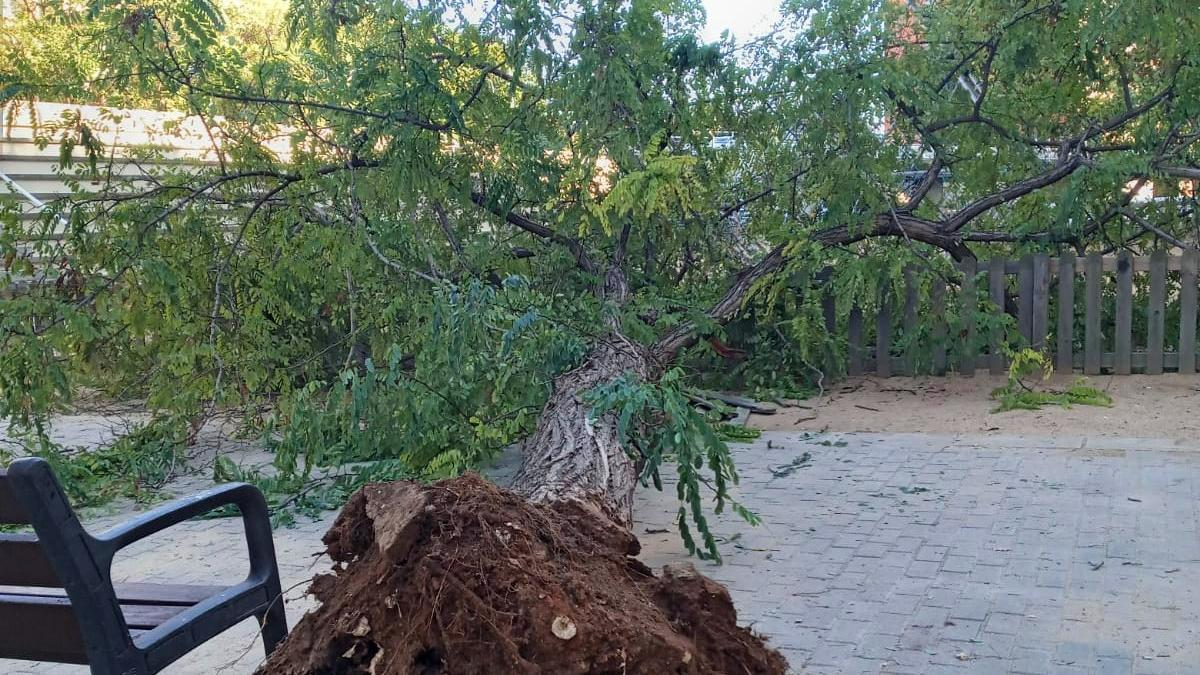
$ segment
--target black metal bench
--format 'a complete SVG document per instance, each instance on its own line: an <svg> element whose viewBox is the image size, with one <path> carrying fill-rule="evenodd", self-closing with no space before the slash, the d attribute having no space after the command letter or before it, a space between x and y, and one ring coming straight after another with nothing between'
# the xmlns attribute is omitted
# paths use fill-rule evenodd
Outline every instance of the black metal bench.
<svg viewBox="0 0 1200 675"><path fill-rule="evenodd" d="M146 675L156 672L228 628L252 616L259 620L267 655L288 633L266 502L259 490L247 484L228 484L162 506L99 535L90 535L81 525L48 463L29 457L12 462L7 471L0 470L0 524L32 525L35 534L0 534L0 658L88 664L95 675ZM112 584L111 565L117 550L171 526L226 505L236 505L242 514L250 560L250 573L244 581L228 587L154 584Z"/></svg>

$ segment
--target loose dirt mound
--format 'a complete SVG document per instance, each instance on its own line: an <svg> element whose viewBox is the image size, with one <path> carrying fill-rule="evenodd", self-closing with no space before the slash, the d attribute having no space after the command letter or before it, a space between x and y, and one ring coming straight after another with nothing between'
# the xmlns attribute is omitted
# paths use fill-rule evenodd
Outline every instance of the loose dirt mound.
<svg viewBox="0 0 1200 675"><path fill-rule="evenodd" d="M426 487L411 483L370 484L351 499L323 540L336 564L334 573L315 578L311 591L323 604L305 617L259 672L268 675L384 674L597 674L706 675L783 674L786 662L748 630L736 626L736 614L727 590L689 568L666 568L661 578L633 557L639 549L636 537L579 504L532 505L476 476L467 476Z"/></svg>

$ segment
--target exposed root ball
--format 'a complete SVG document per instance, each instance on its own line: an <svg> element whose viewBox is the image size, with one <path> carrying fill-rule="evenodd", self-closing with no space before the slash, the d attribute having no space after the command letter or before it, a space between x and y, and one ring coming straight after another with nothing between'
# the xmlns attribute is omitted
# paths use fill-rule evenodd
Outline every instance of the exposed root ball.
<svg viewBox="0 0 1200 675"><path fill-rule="evenodd" d="M736 613L726 590L688 566L665 569L661 578L636 559L638 540L598 512L576 503L535 505L472 474L427 487L412 483L370 484L351 499L323 540L336 565L333 573L315 578L311 591L323 604L301 620L291 635L259 671L269 675L396 674L496 675L527 674L776 675L786 671L784 659L748 630L736 626Z"/></svg>

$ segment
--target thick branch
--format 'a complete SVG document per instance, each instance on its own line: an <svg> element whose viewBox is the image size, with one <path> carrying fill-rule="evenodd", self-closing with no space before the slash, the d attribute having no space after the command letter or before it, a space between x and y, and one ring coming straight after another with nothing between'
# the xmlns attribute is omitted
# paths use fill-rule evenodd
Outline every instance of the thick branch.
<svg viewBox="0 0 1200 675"><path fill-rule="evenodd" d="M786 261L784 247L780 244L755 264L741 270L728 290L706 313L709 319L718 323L723 323L733 318L742 307L756 283L781 268ZM661 361L669 361L680 350L696 342L699 337L698 327L694 321L685 321L664 335L651 349L651 353Z"/></svg>
<svg viewBox="0 0 1200 675"><path fill-rule="evenodd" d="M853 229L846 225L840 225L825 229L815 234L813 239L825 246L841 246L857 242L872 237L886 236L897 237L929 244L944 250L957 260L961 260L975 257L973 253L956 233L944 231L939 223L923 219L904 213L885 213L878 215L873 226L865 226L860 229Z"/></svg>
<svg viewBox="0 0 1200 675"><path fill-rule="evenodd" d="M1069 176L1085 164L1081 155L1074 155L1064 162L1057 164L1050 170L1015 183L1009 187L976 200L953 214L942 222L942 231L948 233L956 232L976 217L998 206L1015 200L1030 193L1058 182Z"/></svg>

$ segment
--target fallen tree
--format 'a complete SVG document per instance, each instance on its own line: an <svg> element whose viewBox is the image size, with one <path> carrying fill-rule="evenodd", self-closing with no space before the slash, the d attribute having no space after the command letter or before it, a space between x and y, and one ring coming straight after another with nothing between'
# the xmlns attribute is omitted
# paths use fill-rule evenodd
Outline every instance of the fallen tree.
<svg viewBox="0 0 1200 675"><path fill-rule="evenodd" d="M232 46L215 6L199 1L147 3L96 2L88 17L57 9L53 20L88 21L107 71L71 92L102 89L161 102L199 119L210 141L203 166L170 163L160 148L143 151L164 166L130 183L105 167L106 152L89 126L71 117L46 126L46 139L65 148L63 164L104 188L54 206L43 220L7 217L0 245L11 268L32 273L36 259L54 261L60 281L6 304L0 379L4 414L31 425L69 396L72 375L119 393L144 395L154 408L197 419L225 406L270 404L276 412L278 488L290 503L315 495L313 468L368 461L384 467L375 477L454 475L515 440L526 439L516 490L538 503L582 502L626 524L638 480L655 480L663 456L688 451L713 477L698 476L692 461L678 462L694 524L713 484L717 506L728 500L733 473L727 450L663 385L694 346L751 306L795 353L831 337L814 328L811 286L828 283L869 307L888 291L900 266L918 263L943 276L978 251L1195 245L1195 192L1176 184L1197 179L1200 95L1191 36L1198 18L1180 3L1162 2L1163 23L1149 28L1137 8L1096 3L992 3L965 13L944 2L914 9L829 1L792 6L792 28L746 46L697 40L702 19L692 2L573 3L563 13L545 3L506 2L473 21L458 3L292 3L286 35L248 54ZM13 101L54 94L54 82L24 81L2 91ZM811 271L828 266L834 275L816 283ZM1144 199L1151 182L1170 198Z"/></svg>

